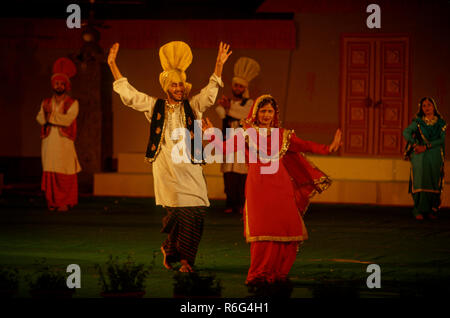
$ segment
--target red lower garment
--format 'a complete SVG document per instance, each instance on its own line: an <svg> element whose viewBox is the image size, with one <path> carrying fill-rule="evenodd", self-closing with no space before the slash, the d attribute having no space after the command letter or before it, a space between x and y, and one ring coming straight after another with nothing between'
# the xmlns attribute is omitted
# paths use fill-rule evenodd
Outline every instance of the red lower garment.
<svg viewBox="0 0 450 318"><path fill-rule="evenodd" d="M52 172L43 171L42 181L41 188L45 193L47 204L49 208L57 208L66 206L71 207L78 203L78 189L77 174L64 174Z"/></svg>
<svg viewBox="0 0 450 318"><path fill-rule="evenodd" d="M293 264L296 258L298 243L297 241L287 242L265 241L257 241L251 243L250 250L251 248L251 263L247 278L247 283L251 284L252 282L265 281L272 283L276 281L286 279Z"/></svg>

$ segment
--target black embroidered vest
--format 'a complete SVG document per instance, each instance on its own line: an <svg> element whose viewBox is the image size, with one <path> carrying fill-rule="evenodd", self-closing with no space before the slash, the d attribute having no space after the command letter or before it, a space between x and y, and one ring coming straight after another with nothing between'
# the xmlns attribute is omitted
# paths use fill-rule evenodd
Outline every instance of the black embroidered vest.
<svg viewBox="0 0 450 318"><path fill-rule="evenodd" d="M184 115L184 121L185 127L189 131L189 135L186 135L184 139L186 143L186 150L190 151L190 155L191 163L196 164L204 164L204 160L202 158L203 153L202 140L202 131L200 127L194 128L196 123L195 122L196 118L188 100L184 100L183 105L181 110ZM153 162L159 153L161 145L162 138L164 138L166 123L165 121L167 110L165 106L165 100L161 99L158 99L154 107L150 127L150 134L146 154L146 160L149 162ZM195 144L194 138L201 141L196 143ZM188 146L190 142L190 148Z"/></svg>
<svg viewBox="0 0 450 318"><path fill-rule="evenodd" d="M231 124L233 121L237 121L240 119L237 119L231 116L227 115L226 115L224 119L222 121L222 133L224 142L227 138L226 133L226 128L231 128ZM244 107L248 100L248 98L243 98L240 104L240 106ZM242 127L242 125L238 125L241 127Z"/></svg>

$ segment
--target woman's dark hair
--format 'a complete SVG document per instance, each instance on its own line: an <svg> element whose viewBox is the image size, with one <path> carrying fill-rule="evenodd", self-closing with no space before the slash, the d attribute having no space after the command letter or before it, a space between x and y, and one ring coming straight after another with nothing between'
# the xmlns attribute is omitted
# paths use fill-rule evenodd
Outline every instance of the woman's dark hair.
<svg viewBox="0 0 450 318"><path fill-rule="evenodd" d="M270 104L274 109L276 112L278 109L278 105L275 100L276 99L269 97L265 97L267 98L263 98L258 104L257 107L257 111L258 113L259 109L267 104Z"/></svg>
<svg viewBox="0 0 450 318"><path fill-rule="evenodd" d="M256 115L256 119L255 117L256 124L259 124L258 116L257 115L260 109L261 108L268 104L272 106L276 114L277 112L278 114L278 105L273 97L265 97L255 106L257 106ZM277 119L276 126L278 127L279 123L280 124ZM274 119L276 120L275 117Z"/></svg>
<svg viewBox="0 0 450 318"><path fill-rule="evenodd" d="M430 97L423 97L419 102L419 110L417 114L417 117L421 118L421 117L425 116L422 106L425 101L429 101L434 107L434 115L438 117L439 118L441 118L440 114L438 113L436 104L434 100Z"/></svg>

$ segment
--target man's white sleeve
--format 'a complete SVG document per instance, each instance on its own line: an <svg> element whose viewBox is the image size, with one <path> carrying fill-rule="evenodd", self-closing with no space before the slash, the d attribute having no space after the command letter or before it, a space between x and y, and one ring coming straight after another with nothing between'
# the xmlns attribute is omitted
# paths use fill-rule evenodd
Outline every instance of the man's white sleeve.
<svg viewBox="0 0 450 318"><path fill-rule="evenodd" d="M207 85L200 91L200 93L192 97L190 104L193 110L197 112L197 116L198 114L201 118L201 114L207 110L207 109L215 104L216 98L218 93L219 87L223 87L223 83L220 77L214 74L212 74Z"/></svg>
<svg viewBox="0 0 450 318"><path fill-rule="evenodd" d="M141 112L145 112L146 117L150 122L152 112L157 99L139 91L131 85L124 76L113 83L113 90L120 95L121 100L125 105L134 109Z"/></svg>

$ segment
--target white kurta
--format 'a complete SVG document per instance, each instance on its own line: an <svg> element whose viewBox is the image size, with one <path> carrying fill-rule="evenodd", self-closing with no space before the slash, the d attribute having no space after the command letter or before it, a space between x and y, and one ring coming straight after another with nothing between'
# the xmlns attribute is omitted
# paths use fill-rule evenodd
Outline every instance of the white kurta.
<svg viewBox="0 0 450 318"><path fill-rule="evenodd" d="M240 105L242 101L240 100L230 100L230 107L227 114L224 107L220 105L216 107L216 111L220 118L223 119L228 115L238 120L241 120L247 118L253 104L253 99L248 99L244 106ZM232 163L226 163L224 162L221 166L221 171L225 173L228 172L233 172L243 174L248 174L248 169L247 164L243 163L238 163L238 153L236 152L232 155L234 155L234 159ZM239 128L239 121L233 121L230 128ZM243 152L240 156L244 156ZM226 160L224 156L224 161Z"/></svg>
<svg viewBox="0 0 450 318"><path fill-rule="evenodd" d="M183 123L182 114L180 110L181 105L175 108L174 112L167 112L165 133L161 141L160 151L152 165L156 204L169 207L208 206L210 205L207 195L207 189L202 167L189 163L174 163L172 159L172 147L179 141L174 141L170 138L173 130L177 128L185 128ZM138 91L128 82L127 78L120 78L113 83L113 88L120 96L123 103L127 106L144 113L150 123L155 104L158 99ZM200 93L192 97L189 102L196 115L197 119L201 119L202 113L215 103L219 87L223 86L222 79L214 74L210 77L208 85L202 89Z"/></svg>
<svg viewBox="0 0 450 318"><path fill-rule="evenodd" d="M63 101L57 103L54 97L51 99L52 111L48 121L50 123L58 126L51 126L49 135L42 140L41 148L41 152L43 171L67 174L75 174L82 170L78 160L73 140L61 135L58 125L59 126L69 127L78 115L79 107L78 101L76 99L68 110L66 114L63 114L63 109L64 105ZM47 123L43 108L43 103L41 103L40 110L36 118L39 124L43 125Z"/></svg>

